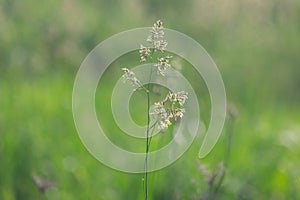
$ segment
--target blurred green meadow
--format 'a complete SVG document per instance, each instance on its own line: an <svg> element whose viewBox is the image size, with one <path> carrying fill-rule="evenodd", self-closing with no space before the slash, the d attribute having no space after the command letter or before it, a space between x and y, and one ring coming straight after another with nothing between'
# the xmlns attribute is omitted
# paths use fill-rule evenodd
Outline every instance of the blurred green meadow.
<svg viewBox="0 0 300 200"><path fill-rule="evenodd" d="M0 0L0 199L6 200L41 199L101 199L106 200L143 199L143 174L130 174L117 171L105 166L92 157L81 142L74 125L72 113L72 90L75 77L81 63L90 51L99 43L112 35L131 28L151 26L156 19L161 19L166 27L180 31L192 37L206 49L218 66L224 81L230 109L223 133L213 151L205 159L198 159L197 154L202 137L197 139L183 157L170 166L149 175L149 184L150 200L179 199L193 200L206 199L300 199L300 53L300 1L294 0L281 1L237 0L215 1L193 0L182 1L136 0L101 0L81 1L69 0L44 2L32 0L21 1L13 0ZM110 100L114 84L122 75L120 68L139 64L139 52L132 52L119 58L106 70L97 90L95 102L99 120L113 142L122 147L134 151L137 146L143 147L143 141L130 141L116 125L111 113ZM191 82L199 98L203 127L208 127L210 116L209 94L201 77L196 75L190 65L182 60L182 72ZM226 173L218 191L213 191L201 169L205 166L212 173L217 172L221 162L226 164ZM143 124L147 118L140 113L146 113L144 104L145 96L137 92L132 98L130 106L133 119L138 123ZM159 148L171 139L171 134L165 133L155 138L152 148ZM136 146L130 146L133 142Z"/></svg>

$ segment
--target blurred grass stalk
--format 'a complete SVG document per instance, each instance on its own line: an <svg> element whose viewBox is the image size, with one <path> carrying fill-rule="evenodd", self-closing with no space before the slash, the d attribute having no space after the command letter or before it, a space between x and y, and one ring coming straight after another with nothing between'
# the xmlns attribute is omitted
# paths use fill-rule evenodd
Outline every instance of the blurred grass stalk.
<svg viewBox="0 0 300 200"><path fill-rule="evenodd" d="M223 181L224 181L229 162L231 150L232 138L234 131L234 123L236 119L238 113L236 107L233 105L227 105L227 114L228 118L227 123L228 125L226 129L226 148L224 152L224 158L223 162L219 164L218 168L212 173L207 170L205 165L198 163L200 171L205 178L206 181L208 185L208 190L201 199L204 200L213 200L218 199L219 193L221 189Z"/></svg>

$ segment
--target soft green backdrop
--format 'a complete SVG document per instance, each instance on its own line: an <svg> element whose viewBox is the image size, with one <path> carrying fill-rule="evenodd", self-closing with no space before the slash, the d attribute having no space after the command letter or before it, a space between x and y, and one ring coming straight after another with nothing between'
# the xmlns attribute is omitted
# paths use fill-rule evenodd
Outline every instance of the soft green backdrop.
<svg viewBox="0 0 300 200"><path fill-rule="evenodd" d="M142 175L121 173L104 166L91 156L81 143L74 126L71 107L73 82L77 71L85 56L100 42L112 35L131 28L151 26L155 20L162 19L166 27L180 31L192 37L204 46L218 66L223 77L229 102L237 112L234 122L228 120L222 136L213 152L202 161L197 158L198 145L196 142L183 157L173 165L158 172L150 173L150 199L160 200L167 199L204 199L209 191L209 187L198 167L205 165L213 172L225 158L228 132L232 134L231 150L225 179L218 194L220 199L300 199L300 67L300 1L294 0L281 1L277 0L224 0L207 1L201 0L143 0L104 0L96 1L54 0L45 2L33 0L0 0L0 199L6 200L41 199L101 199L106 200L143 199ZM110 112L109 101L113 84L122 75L120 68L138 61L138 55L136 51L119 59L107 71L97 92L96 103L99 118L108 132L119 133L119 128L115 126ZM206 127L209 121L209 98L204 84L188 67L182 71L195 86L199 96L203 121ZM55 187L42 194L32 180L33 175L55 183ZM142 102L132 106L134 119L143 122L144 117L136 115L144 110ZM112 140L119 145L130 149L129 142L118 135L111 135ZM157 147L170 139L167 133L155 140ZM138 103L145 97L137 95L133 97ZM104 117L101 113L107 113Z"/></svg>

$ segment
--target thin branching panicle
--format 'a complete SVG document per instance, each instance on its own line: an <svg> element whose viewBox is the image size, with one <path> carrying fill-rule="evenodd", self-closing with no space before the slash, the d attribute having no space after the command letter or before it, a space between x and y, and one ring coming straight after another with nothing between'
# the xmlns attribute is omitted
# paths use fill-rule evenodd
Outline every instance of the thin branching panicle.
<svg viewBox="0 0 300 200"><path fill-rule="evenodd" d="M183 107L185 103L188 98L187 92L183 91L177 92L169 91L168 95L161 101L154 103L152 112L150 112L150 89L149 84L146 86L142 85L140 80L136 77L135 73L127 68L122 68L124 73L123 77L124 81L131 83L135 87L133 91L143 90L147 95L147 127L145 136L146 140L145 157L145 171L143 180L144 182L144 199L148 200L148 169L149 161L148 159L151 141L154 129L155 129L157 125L159 131L165 131L170 126L184 116L185 110ZM158 61L154 65L158 74L165 77L167 72L167 68L172 67L169 60L173 57L169 55L165 55L165 51L168 43L164 38L165 34L163 28L163 24L161 20L157 20L154 24L146 41L152 45L149 47L141 44L139 50L140 62L152 62L155 53L160 55L155 55ZM150 119L152 116L155 120L155 122L152 126L150 123ZM152 75L152 71L151 70L149 77L149 83Z"/></svg>

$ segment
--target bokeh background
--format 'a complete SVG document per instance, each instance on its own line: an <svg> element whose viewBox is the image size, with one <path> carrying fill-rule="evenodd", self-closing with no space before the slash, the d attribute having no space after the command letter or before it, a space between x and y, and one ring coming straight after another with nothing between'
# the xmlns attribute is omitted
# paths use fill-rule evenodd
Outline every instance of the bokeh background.
<svg viewBox="0 0 300 200"><path fill-rule="evenodd" d="M180 31L194 38L207 50L218 66L225 83L231 116L226 123L223 135L209 156L201 160L196 156L199 147L196 142L186 154L173 165L160 171L150 174L150 199L160 200L167 199L207 199L211 188L203 172L203 166L213 173L218 171L218 166L226 161L226 175L216 196L221 199L300 199L300 67L300 1L294 0L281 1L277 0L217 0L213 1L195 0L143 0L102 0L98 1L60 0L45 1L27 0L0 0L0 199L6 200L33 199L101 199L106 200L143 199L142 174L127 174L110 169L93 158L83 146L77 134L72 116L72 89L77 70L87 54L99 43L112 35L131 28L150 26L158 19L163 20L166 27ZM122 75L120 68L134 63L138 64L138 53L134 52L113 63L105 74L96 97L97 115L108 132L121 132L113 121L109 105L112 85ZM209 97L201 77L196 77L187 69L182 71L195 86L199 94L204 127L208 125L210 113ZM143 124L144 117L139 115L144 108L141 103L131 105L136 120ZM130 144L117 135L111 135L112 140L121 146ZM138 94L134 97L138 100L145 98ZM166 133L157 142L166 140ZM228 145L231 150L228 155Z"/></svg>

